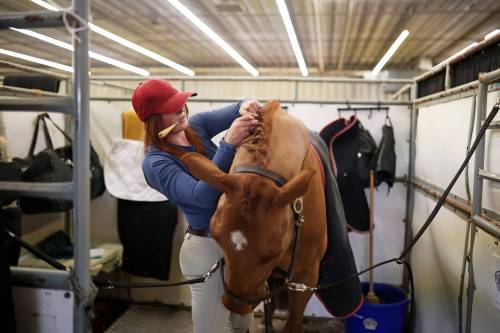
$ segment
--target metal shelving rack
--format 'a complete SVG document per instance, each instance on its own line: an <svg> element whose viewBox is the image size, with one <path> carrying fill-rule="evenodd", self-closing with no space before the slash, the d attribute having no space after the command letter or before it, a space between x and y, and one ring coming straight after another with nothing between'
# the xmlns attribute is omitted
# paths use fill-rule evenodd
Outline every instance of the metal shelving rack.
<svg viewBox="0 0 500 333"><path fill-rule="evenodd" d="M500 183L500 175L484 170L485 154L485 137L483 137L480 142L475 153L475 158L473 172L473 183L472 206L471 223L469 226L470 244L468 256L468 277L467 296L466 319L466 325L465 332L470 333L472 324L472 310L475 287L475 283L473 265L473 256L474 242L476 234L476 227L477 227L500 240L500 227L496 224L487 220L481 216L482 212L483 179ZM479 92L478 99L478 111L476 115L475 126L477 130L482 126L487 116L487 105L488 85L494 80L500 78L500 70L496 70L492 72L480 75L478 81ZM498 121L491 124L487 129L493 129L498 128Z"/></svg>
<svg viewBox="0 0 500 333"><path fill-rule="evenodd" d="M90 168L89 119L89 29L78 30L74 32L73 41L74 48L73 61L74 74L73 79L73 93L72 97L20 98L14 98L10 97L0 98L0 111L33 111L56 112L67 114L71 116L74 125L73 156L74 165L72 182L51 184L43 183L0 182L0 192L15 194L20 196L57 198L73 200L74 241L75 245L74 249L75 267L70 271L60 271L26 268L12 268L12 279L15 284L42 288L72 290L75 302L74 322L73 327L75 332L83 333L89 331L88 309L87 303L92 301L92 287L89 270L90 230ZM55 12L50 11L14 13L0 16L0 29L7 29L11 27L20 28L65 27L64 14L70 23L80 24L78 20L73 20L73 14L79 16L83 22L88 22L90 9L90 0L73 0L71 10Z"/></svg>

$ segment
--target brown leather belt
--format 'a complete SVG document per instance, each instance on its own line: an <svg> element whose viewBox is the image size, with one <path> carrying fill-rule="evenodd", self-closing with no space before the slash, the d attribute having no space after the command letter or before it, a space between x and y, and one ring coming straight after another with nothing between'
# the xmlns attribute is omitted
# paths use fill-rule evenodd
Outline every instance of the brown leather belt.
<svg viewBox="0 0 500 333"><path fill-rule="evenodd" d="M186 233L190 233L189 234L198 236L203 237L210 237L209 232L208 230L196 229L192 228L189 224L188 227L186 231Z"/></svg>

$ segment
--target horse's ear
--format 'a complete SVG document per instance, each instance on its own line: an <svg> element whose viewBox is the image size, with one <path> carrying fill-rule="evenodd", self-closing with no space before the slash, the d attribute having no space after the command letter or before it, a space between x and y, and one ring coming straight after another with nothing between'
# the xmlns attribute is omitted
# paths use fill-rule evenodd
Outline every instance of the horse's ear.
<svg viewBox="0 0 500 333"><path fill-rule="evenodd" d="M208 183L212 186L223 192L227 192L230 188L232 183L231 180L232 177L228 174L222 171L211 161L201 154L195 152L184 154L181 158L181 160L186 166L192 174L195 177Z"/></svg>
<svg viewBox="0 0 500 333"><path fill-rule="evenodd" d="M300 197L304 195L312 178L315 173L315 170L311 168L306 168L299 173L283 186L279 189L279 193L276 202L279 207L283 207L290 204L295 199Z"/></svg>

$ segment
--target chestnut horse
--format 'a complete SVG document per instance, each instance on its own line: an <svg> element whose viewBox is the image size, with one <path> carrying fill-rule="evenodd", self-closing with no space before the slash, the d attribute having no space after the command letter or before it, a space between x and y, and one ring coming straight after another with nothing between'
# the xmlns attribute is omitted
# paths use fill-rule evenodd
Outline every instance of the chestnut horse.
<svg viewBox="0 0 500 333"><path fill-rule="evenodd" d="M222 248L226 267L225 282L228 290L223 296L222 302L228 310L240 314L250 313L256 305L235 301L235 296L239 299L257 299L266 294L266 280L276 268L287 272L290 266L296 233L295 226L295 215L292 209L292 204L296 198L303 198L303 213L305 220L301 228L293 272L293 282L302 283L308 286L316 286L318 282L319 266L327 245L326 212L321 166L319 159L309 142L308 131L302 122L283 111L278 102L272 101L265 106L260 115L260 121L255 130L239 147L229 173L224 173L202 155L195 153L188 153L182 159L194 176L208 183L223 192L216 211L211 221L210 230L212 236ZM312 292L289 291L289 315L284 332L303 332L303 312ZM281 176L285 183L280 187L275 178L247 171L238 173L238 168L248 166L268 170Z"/></svg>

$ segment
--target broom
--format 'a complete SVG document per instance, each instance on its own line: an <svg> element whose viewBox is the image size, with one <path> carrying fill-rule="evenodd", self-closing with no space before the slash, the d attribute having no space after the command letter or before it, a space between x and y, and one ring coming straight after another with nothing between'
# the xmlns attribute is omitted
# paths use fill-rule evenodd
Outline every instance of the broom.
<svg viewBox="0 0 500 333"><path fill-rule="evenodd" d="M370 216L369 239L369 267L373 267L373 236L374 214L374 173L371 169L369 174L370 178ZM374 304L380 304L380 298L375 294L374 289L373 274L373 270L369 270L369 290L366 296L367 302Z"/></svg>

